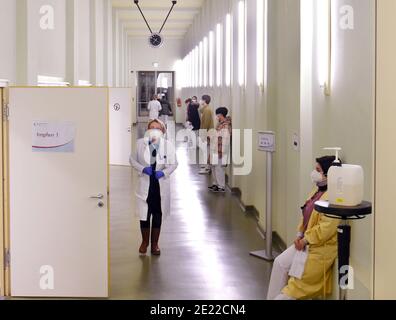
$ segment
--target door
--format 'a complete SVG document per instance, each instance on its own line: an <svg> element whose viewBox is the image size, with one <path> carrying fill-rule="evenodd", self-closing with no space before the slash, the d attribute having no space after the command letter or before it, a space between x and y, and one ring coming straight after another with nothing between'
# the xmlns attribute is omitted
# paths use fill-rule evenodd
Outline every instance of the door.
<svg viewBox="0 0 396 320"><path fill-rule="evenodd" d="M110 102L109 110L110 118L110 165L120 165L129 166L129 158L131 153L132 141L132 88L109 88Z"/></svg>
<svg viewBox="0 0 396 320"><path fill-rule="evenodd" d="M174 114L175 108L174 86L174 72L158 72L157 75L157 87L156 91L158 95L162 97L162 99L163 99L170 104L172 113Z"/></svg>
<svg viewBox="0 0 396 320"><path fill-rule="evenodd" d="M140 122L147 121L149 116L148 105L153 95L156 94L156 83L155 78L156 80L155 72L150 72L142 71L138 73L138 82L137 93L138 101L137 99L138 121Z"/></svg>
<svg viewBox="0 0 396 320"><path fill-rule="evenodd" d="M10 211L11 295L27 297L108 297L109 274L108 261L109 236L108 227L108 104L108 88L10 88L9 103L9 151Z"/></svg>
<svg viewBox="0 0 396 320"><path fill-rule="evenodd" d="M173 113L175 109L174 72L162 71L139 71L138 74L138 80L137 93L138 99L137 101L138 119L139 122L143 122L148 121L149 112L147 108L150 101L154 94L160 96L168 102L171 106L172 111Z"/></svg>

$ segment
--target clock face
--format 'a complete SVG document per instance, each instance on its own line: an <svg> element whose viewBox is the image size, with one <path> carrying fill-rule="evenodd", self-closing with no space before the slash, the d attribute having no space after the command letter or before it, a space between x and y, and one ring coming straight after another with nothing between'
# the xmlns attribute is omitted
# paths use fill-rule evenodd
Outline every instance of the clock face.
<svg viewBox="0 0 396 320"><path fill-rule="evenodd" d="M151 46L156 48L161 46L163 42L163 40L161 36L162 35L156 34L155 33L151 35L149 39L149 42Z"/></svg>

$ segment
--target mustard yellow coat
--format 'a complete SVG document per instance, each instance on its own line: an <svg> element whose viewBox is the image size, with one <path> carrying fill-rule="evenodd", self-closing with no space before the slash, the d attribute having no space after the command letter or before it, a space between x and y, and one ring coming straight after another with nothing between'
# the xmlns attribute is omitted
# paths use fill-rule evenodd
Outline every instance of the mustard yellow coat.
<svg viewBox="0 0 396 320"><path fill-rule="evenodd" d="M314 210L311 216L304 238L308 241L309 245L308 257L302 279L290 278L287 285L281 292L296 299L310 299L331 294L332 290L332 271L333 265L337 256L337 230L340 220L328 218ZM303 232L303 219L298 228L298 232ZM328 195L326 192L321 198L321 200L328 201ZM309 200L314 194L316 191L311 194Z"/></svg>

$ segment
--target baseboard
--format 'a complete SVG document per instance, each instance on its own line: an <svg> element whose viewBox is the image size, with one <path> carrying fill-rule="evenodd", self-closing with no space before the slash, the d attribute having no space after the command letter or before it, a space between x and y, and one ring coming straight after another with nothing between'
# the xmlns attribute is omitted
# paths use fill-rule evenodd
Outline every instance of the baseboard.
<svg viewBox="0 0 396 320"><path fill-rule="evenodd" d="M272 235L273 242L273 246L280 252L282 252L286 250L287 249L287 245L286 244L282 239L277 232L274 231ZM264 240L266 236L266 231L264 230L260 224L257 224L257 229L261 236L262 236Z"/></svg>
<svg viewBox="0 0 396 320"><path fill-rule="evenodd" d="M230 191L231 191L232 195L236 197L238 201L239 205L245 214L250 214L254 216L257 220L257 223L259 220L259 211L253 206L249 205L245 205L243 201L242 200L242 193L240 189L238 188L233 188L229 186L228 187ZM282 239L277 232L273 231L273 245L279 252L283 252L287 249L287 245L286 244ZM265 236L266 232L258 222L257 225L257 229L261 236L265 239Z"/></svg>
<svg viewBox="0 0 396 320"><path fill-rule="evenodd" d="M241 190L238 188L232 188L228 186L227 186L228 188L231 192L233 196L237 198L239 205L243 212L247 214L251 214L255 216L258 220L259 214L257 210L254 206L246 205L244 203L241 198L242 194Z"/></svg>

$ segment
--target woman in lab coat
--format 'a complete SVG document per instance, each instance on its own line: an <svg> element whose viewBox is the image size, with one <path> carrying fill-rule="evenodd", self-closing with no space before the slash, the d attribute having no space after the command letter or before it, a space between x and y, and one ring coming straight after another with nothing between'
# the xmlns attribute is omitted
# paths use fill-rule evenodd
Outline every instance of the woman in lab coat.
<svg viewBox="0 0 396 320"><path fill-rule="evenodd" d="M136 153L130 156L130 162L133 167L139 174L136 196L137 213L141 221L140 225L142 236L142 243L138 252L142 255L146 255L150 237L150 226L152 218L151 239L151 253L156 256L161 254L158 244L162 222L162 217L170 214L171 201L170 200L170 177L178 166L175 149L174 145L164 138L166 131L165 125L159 120L151 120L148 125L148 130L143 138L137 141Z"/></svg>
<svg viewBox="0 0 396 320"><path fill-rule="evenodd" d="M332 289L332 268L337 255L337 229L339 224L338 220L329 218L317 212L314 208L314 203L319 200L328 201L327 186L327 175L328 171L335 159L335 157L328 156L317 159L316 169L311 173L311 179L317 186L308 199L302 209L302 218L298 230L297 238L292 246L275 259L272 272L268 293L268 300L298 300L314 298L321 296L325 297L331 293Z"/></svg>
<svg viewBox="0 0 396 320"><path fill-rule="evenodd" d="M159 119L159 115L162 108L161 104L158 100L157 95L153 95L152 100L149 102L148 106L149 114L149 118L150 120Z"/></svg>

